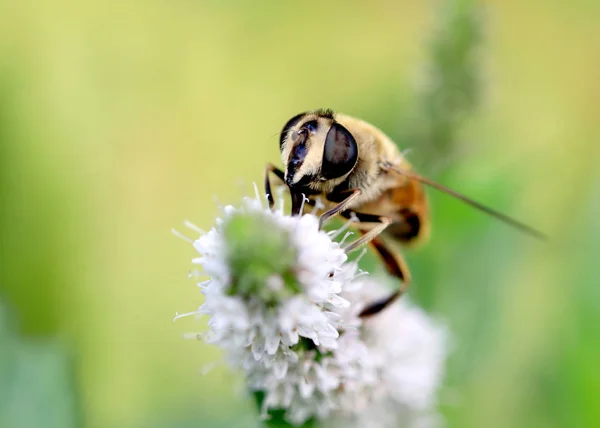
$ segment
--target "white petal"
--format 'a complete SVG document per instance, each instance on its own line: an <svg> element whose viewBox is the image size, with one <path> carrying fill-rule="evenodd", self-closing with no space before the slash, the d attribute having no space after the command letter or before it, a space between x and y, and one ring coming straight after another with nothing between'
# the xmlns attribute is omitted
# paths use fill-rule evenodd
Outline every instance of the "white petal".
<svg viewBox="0 0 600 428"><path fill-rule="evenodd" d="M282 359L274 362L273 369L274 376L278 379L284 379L288 369L288 362L286 359Z"/></svg>
<svg viewBox="0 0 600 428"><path fill-rule="evenodd" d="M280 336L277 334L272 334L268 336L267 335L265 342L265 346L266 352L270 355L274 355L278 349L279 347L280 340Z"/></svg>
<svg viewBox="0 0 600 428"><path fill-rule="evenodd" d="M300 395L304 398L307 398L312 395L313 392L315 388L315 386L314 382L311 382L306 379L302 379L298 386L299 386Z"/></svg>
<svg viewBox="0 0 600 428"><path fill-rule="evenodd" d="M264 339L261 335L255 338L256 339L252 342L251 349L252 353L255 360L258 361L261 359L264 353Z"/></svg>
<svg viewBox="0 0 600 428"><path fill-rule="evenodd" d="M297 344L299 340L299 335L297 330L295 329L289 331L285 331L281 333L281 342L287 346L291 346Z"/></svg>
<svg viewBox="0 0 600 428"><path fill-rule="evenodd" d="M332 295L328 300L329 303L335 307L346 308L350 306L350 303L345 299L337 295Z"/></svg>

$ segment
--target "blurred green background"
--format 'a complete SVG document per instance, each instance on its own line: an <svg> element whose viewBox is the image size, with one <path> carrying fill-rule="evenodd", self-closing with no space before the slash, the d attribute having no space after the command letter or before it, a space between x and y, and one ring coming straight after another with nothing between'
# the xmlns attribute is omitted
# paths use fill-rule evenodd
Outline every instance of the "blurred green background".
<svg viewBox="0 0 600 428"><path fill-rule="evenodd" d="M191 318L172 323L175 312L194 310L201 302L200 292L187 277L194 250L169 232L186 218L208 229L218 212L214 196L222 203L235 203L261 178L265 161L279 163L277 132L291 115L311 108L328 107L369 120L394 138L424 173L549 233L552 241L541 245L443 195L432 193L433 235L430 244L407 255L413 271L412 298L449 324L455 340L439 405L450 427L591 427L600 425L600 135L600 2L593 0L471 3L467 1L441 2L265 2L172 0L83 2L61 1L0 2L0 255L0 427L256 427L253 403L243 395L243 382L222 364L205 375L199 373L206 364L223 361L217 349L181 337L204 326Z"/></svg>

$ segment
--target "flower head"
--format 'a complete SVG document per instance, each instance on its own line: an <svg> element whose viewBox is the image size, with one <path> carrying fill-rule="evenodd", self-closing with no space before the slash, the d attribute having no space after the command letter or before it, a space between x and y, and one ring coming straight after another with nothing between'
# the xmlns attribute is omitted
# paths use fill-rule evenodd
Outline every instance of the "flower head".
<svg viewBox="0 0 600 428"><path fill-rule="evenodd" d="M284 214L282 208L273 211L262 206L260 199L245 198L238 209L228 205L213 229L192 242L200 256L192 261L201 266L210 279L199 284L206 300L195 313L209 315L209 329L203 340L223 348L230 364L244 373L249 389L261 393L261 408L264 418L273 410L284 410L286 420L298 425L311 418L358 422L368 415L373 416L370 409L386 407L386 413L400 409L403 416L409 413L403 409L426 411L433 405L433 397L439 383L445 348L442 335L424 313L404 302L375 317L364 320L357 315L382 287L377 282L365 279L356 262L348 262L345 252L330 234L319 230L318 218L310 214L292 217Z"/></svg>
<svg viewBox="0 0 600 428"><path fill-rule="evenodd" d="M335 310L349 307L349 302L340 295L352 278L347 273L347 257L340 245L318 228L318 218L311 215L296 217L284 215L281 209L273 211L263 208L260 200L245 198L240 208L228 206L223 209L223 218L218 219L214 228L194 241L193 245L201 256L192 261L201 266L210 279L200 285L206 300L196 313L209 315L209 330L204 340L223 348L231 365L244 371L251 389L265 392L263 411L286 408L288 419L298 422L317 415L328 413L333 406L329 395L339 388L342 369L334 364L330 353L338 347L338 340L345 327Z"/></svg>
<svg viewBox="0 0 600 428"><path fill-rule="evenodd" d="M338 334L330 315L331 308L348 306L348 302L340 296L342 284L334 274L341 269L347 257L343 250L324 233L318 230L318 220L315 216L292 217L283 215L282 211L272 211L263 208L258 200L246 198L239 209L229 206L224 208L224 218L217 220L217 226L194 242L194 246L201 256L193 261L201 266L211 279L201 285L206 298L198 312L212 315L209 324L213 335L210 341L226 348L238 348L241 343L251 348L254 359L268 365L276 354L288 355L295 354L290 348L304 338L323 350L335 349Z"/></svg>

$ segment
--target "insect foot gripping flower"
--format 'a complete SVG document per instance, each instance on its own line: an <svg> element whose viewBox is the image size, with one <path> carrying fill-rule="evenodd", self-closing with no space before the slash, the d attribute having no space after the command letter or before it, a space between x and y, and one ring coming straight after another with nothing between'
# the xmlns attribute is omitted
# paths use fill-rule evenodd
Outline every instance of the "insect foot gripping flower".
<svg viewBox="0 0 600 428"><path fill-rule="evenodd" d="M223 210L223 217L216 222L216 226L192 243L201 256L192 262L202 266L204 273L211 278L200 285L205 298L204 304L193 314L207 314L209 329L202 339L222 348L230 364L245 374L249 388L262 396L261 411L265 418L274 410L285 410L285 419L294 424L300 424L312 418L324 418L338 405L344 384L361 376L360 343L345 339L344 361L334 357L341 339L353 326L346 326L337 312L349 306L349 302L340 295L357 274L356 265L346 263L347 257L339 243L333 241L327 233L318 230L318 218L312 215L290 217L284 214L281 208L275 211L262 207L260 200L246 198L238 209L228 205ZM350 352L353 347L360 350Z"/></svg>

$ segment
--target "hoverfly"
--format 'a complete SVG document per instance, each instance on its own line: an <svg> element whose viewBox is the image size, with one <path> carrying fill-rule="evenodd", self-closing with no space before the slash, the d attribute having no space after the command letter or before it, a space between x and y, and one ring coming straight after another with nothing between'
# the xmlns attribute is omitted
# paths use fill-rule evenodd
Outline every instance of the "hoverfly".
<svg viewBox="0 0 600 428"><path fill-rule="evenodd" d="M379 312L404 293L411 282L411 277L406 263L398 251L386 241L393 241L407 246L428 239L430 229L429 206L424 186L430 186L448 194L524 232L539 238L546 238L543 234L528 226L477 202L453 190L415 173L394 142L380 130L365 121L328 110L321 109L296 115L286 123L280 135L280 149L285 172L269 163L265 171L265 188L271 208L274 203L272 195L269 174L273 173L287 184L291 194L293 215L300 215L306 197L309 205L314 205L318 197L326 202L326 208L320 215L320 228L327 219L339 214L346 218L355 218L362 237L343 248L348 253L369 242L382 258L388 271L401 280L401 286L387 297L366 306L359 315L368 316Z"/></svg>

